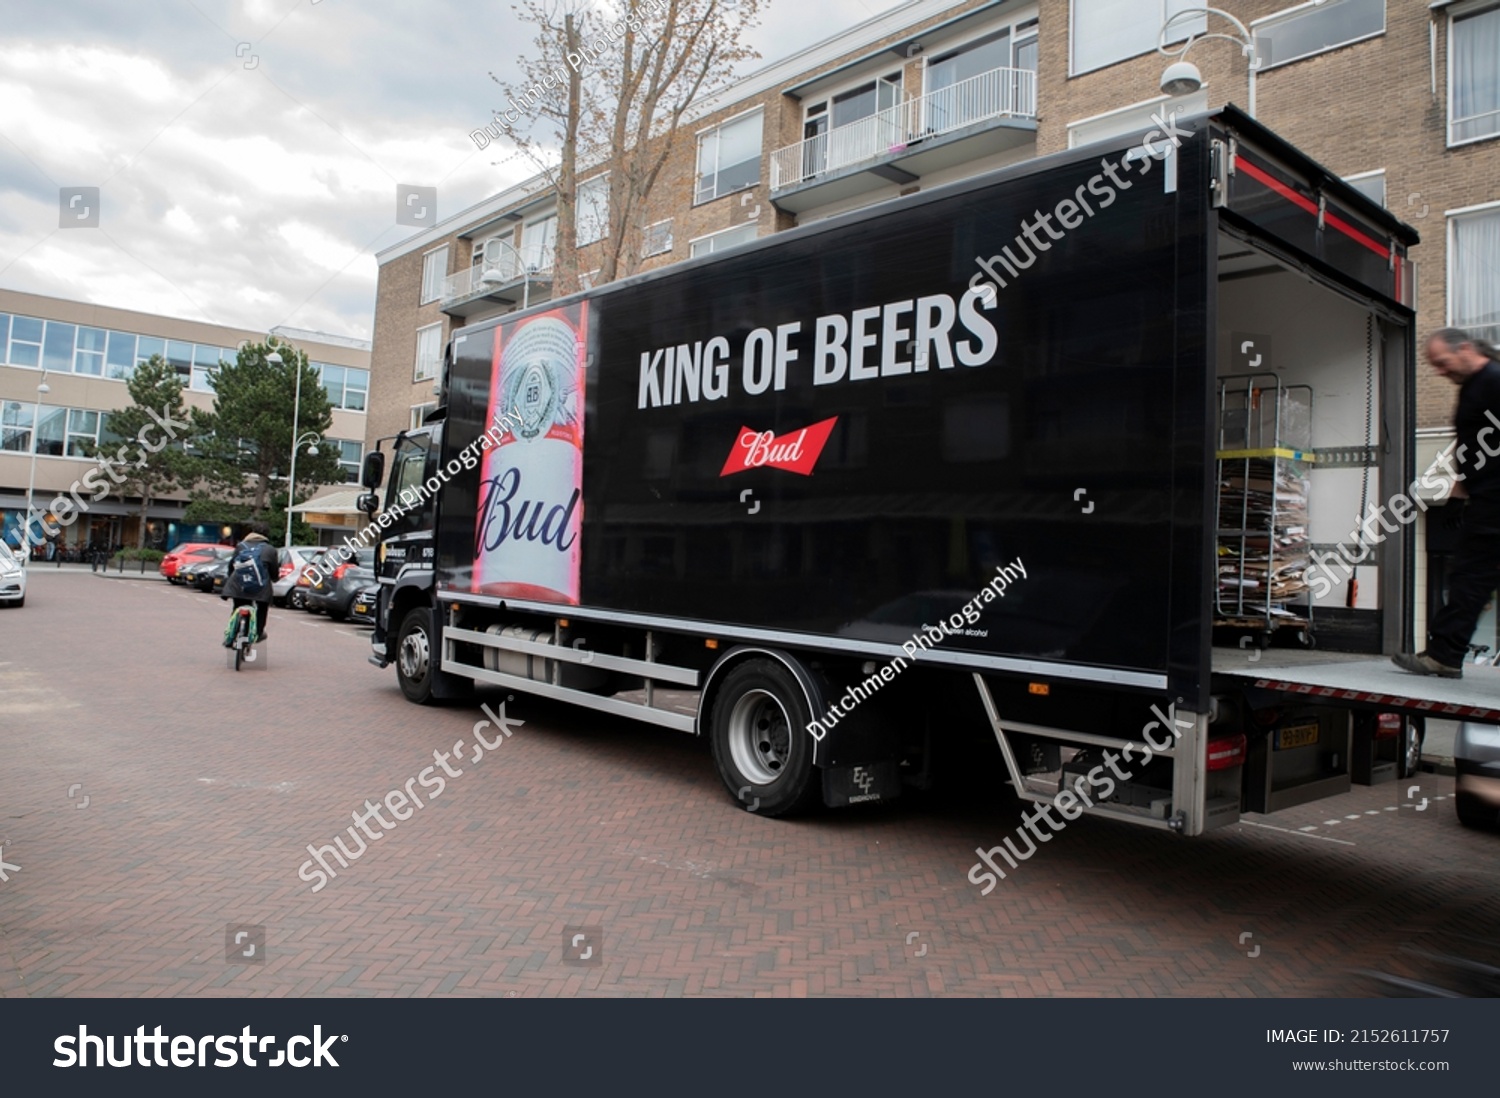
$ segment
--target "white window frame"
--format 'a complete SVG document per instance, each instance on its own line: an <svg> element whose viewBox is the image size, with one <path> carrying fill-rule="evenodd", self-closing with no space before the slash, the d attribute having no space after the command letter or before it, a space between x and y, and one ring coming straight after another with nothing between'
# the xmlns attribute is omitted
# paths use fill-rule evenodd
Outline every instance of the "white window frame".
<svg viewBox="0 0 1500 1098"><path fill-rule="evenodd" d="M600 272L601 268L594 268L594 269L580 273L579 278L580 286L580 290L588 290L593 288L596 284L596 279Z"/></svg>
<svg viewBox="0 0 1500 1098"><path fill-rule="evenodd" d="M742 242L748 244L760 238L759 228L758 224L752 222L700 236L689 240L690 258L697 258L703 255L715 254L719 249L715 247L706 252L699 253L694 250L695 246L703 242L734 233L742 233L748 228L756 229L756 235L750 240ZM741 245L728 245L732 247Z"/></svg>
<svg viewBox="0 0 1500 1098"><path fill-rule="evenodd" d="M1456 255L1455 241L1456 221L1469 216L1489 214L1495 216L1500 216L1500 201L1494 201L1471 206L1445 211L1446 284L1445 289L1445 309L1446 327L1462 326L1454 316L1453 305L1453 291L1456 280L1454 266Z"/></svg>
<svg viewBox="0 0 1500 1098"><path fill-rule="evenodd" d="M585 180L578 184L575 191L575 242L578 247L586 246L605 239L609 236L609 173L605 172ZM585 188L602 186L603 190L603 198L602 209L597 218L585 217L583 194ZM586 224L591 232L597 231L597 235L585 236Z"/></svg>
<svg viewBox="0 0 1500 1098"><path fill-rule="evenodd" d="M1173 109L1182 118L1206 110L1208 86L1206 82L1198 91L1184 96L1163 95L1066 123L1069 149L1094 141L1106 141L1152 128L1149 118L1159 108L1166 105L1169 114ZM1147 120L1138 127L1134 126L1114 132L1088 142L1080 142L1076 140L1078 128L1117 117L1129 116L1134 113L1144 114ZM1170 106L1175 102L1181 102L1181 107Z"/></svg>
<svg viewBox="0 0 1500 1098"><path fill-rule="evenodd" d="M419 327L415 335L415 353L413 377L415 383L436 378L441 368L442 352L442 321L432 324ZM431 359L430 372L423 372L423 361L422 346L424 333L436 331L436 354Z"/></svg>
<svg viewBox="0 0 1500 1098"><path fill-rule="evenodd" d="M410 406L408 431L420 428L426 415L437 408L437 402L427 402Z"/></svg>
<svg viewBox="0 0 1500 1098"><path fill-rule="evenodd" d="M442 295L443 284L447 276L449 245L444 244L423 254L422 280L418 304L424 305L440 299ZM441 256L440 264L434 262Z"/></svg>
<svg viewBox="0 0 1500 1098"><path fill-rule="evenodd" d="M1382 26L1380 30L1352 38L1305 53L1267 64L1263 60L1257 72L1265 72L1358 43L1384 36L1389 28L1389 0L1383 0L1384 5ZM1321 7L1326 7L1326 0L1308 0L1306 2L1249 22L1252 38L1268 29Z"/></svg>
<svg viewBox="0 0 1500 1098"><path fill-rule="evenodd" d="M1467 3L1455 4L1447 10L1446 73L1446 143L1448 147L1457 147L1500 137L1500 120L1497 120L1495 132L1474 137L1455 140L1453 134L1455 122L1453 115L1454 91L1454 27L1456 22L1463 17L1482 13L1497 5L1491 0L1472 0Z"/></svg>
<svg viewBox="0 0 1500 1098"><path fill-rule="evenodd" d="M995 24L952 43L946 43L932 50L931 55L924 53L921 66L921 95L930 94L929 70L936 56L947 57L963 51L984 39L1006 32L1009 40L1009 58L1006 67L1015 68L1017 46L1039 41L1039 22L1036 10L1032 9L1027 15L1015 17L1004 23Z"/></svg>
<svg viewBox="0 0 1500 1098"><path fill-rule="evenodd" d="M1358 173L1342 177L1344 182L1352 184L1379 177L1382 181L1382 197L1380 204L1384 207L1388 208L1389 193L1385 178L1386 170L1382 168Z"/></svg>
<svg viewBox="0 0 1500 1098"><path fill-rule="evenodd" d="M552 270L556 261L558 211L554 209L546 213L524 222L522 226L521 243L518 250L521 260L523 277L532 277L531 267L535 264L535 273L539 275ZM550 235L550 241L547 241L547 233L543 230L542 237L546 244L545 250L532 251L536 246L536 242L531 235L550 220L553 226Z"/></svg>
<svg viewBox="0 0 1500 1098"><path fill-rule="evenodd" d="M658 255L670 253L673 249L674 239L672 226L675 221L672 217L646 225L642 237L642 258L648 258ZM664 246L651 249L649 245L652 230L661 226L667 226Z"/></svg>
<svg viewBox="0 0 1500 1098"><path fill-rule="evenodd" d="M1078 25L1076 10L1076 0L1069 0L1068 53L1069 78L1096 72L1139 56L1154 52L1156 48L1155 42L1147 49L1117 57L1086 69L1079 69L1075 62L1076 29ZM1201 17L1201 21L1182 19L1178 21L1175 36L1167 44L1180 42L1195 34L1202 34L1207 28L1207 15ZM1157 25L1159 39L1159 29L1168 19L1167 5L1170 0L1156 0L1160 6L1161 15Z"/></svg>
<svg viewBox="0 0 1500 1098"><path fill-rule="evenodd" d="M760 185L765 157L765 144L766 138L764 108L757 106L697 131L695 137L692 180L693 194L693 205L698 206ZM707 135L717 133L728 126L746 119L754 115L761 115L760 151L757 160L757 175L755 181L727 190L719 189L717 179L723 166L716 163L714 194L700 198L698 192L700 180L699 168L703 140Z"/></svg>

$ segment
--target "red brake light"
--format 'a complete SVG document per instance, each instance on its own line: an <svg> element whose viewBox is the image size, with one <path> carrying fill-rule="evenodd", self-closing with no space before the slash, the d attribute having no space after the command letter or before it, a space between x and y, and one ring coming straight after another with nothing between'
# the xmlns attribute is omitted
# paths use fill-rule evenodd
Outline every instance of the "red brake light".
<svg viewBox="0 0 1500 1098"><path fill-rule="evenodd" d="M332 574L331 579L336 582L340 580L347 570L351 567L351 563L346 562L336 567Z"/></svg>
<svg viewBox="0 0 1500 1098"><path fill-rule="evenodd" d="M1397 713L1382 713L1378 715L1375 735L1376 739L1387 739L1399 736L1402 728L1402 715Z"/></svg>
<svg viewBox="0 0 1500 1098"><path fill-rule="evenodd" d="M1207 744L1206 771L1224 770L1242 765L1245 759L1247 739L1243 733L1212 740Z"/></svg>
<svg viewBox="0 0 1500 1098"><path fill-rule="evenodd" d="M278 579L283 579L290 575L294 569L293 563L289 561L280 566L278 575Z"/></svg>

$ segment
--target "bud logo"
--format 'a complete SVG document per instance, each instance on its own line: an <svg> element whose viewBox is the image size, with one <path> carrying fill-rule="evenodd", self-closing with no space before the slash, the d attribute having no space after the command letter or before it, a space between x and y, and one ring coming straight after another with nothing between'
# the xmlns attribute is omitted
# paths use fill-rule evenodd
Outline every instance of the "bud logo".
<svg viewBox="0 0 1500 1098"><path fill-rule="evenodd" d="M721 472L721 477L761 467L772 467L806 476L810 475L837 420L833 417L802 429L776 437L771 431L757 432L743 426Z"/></svg>

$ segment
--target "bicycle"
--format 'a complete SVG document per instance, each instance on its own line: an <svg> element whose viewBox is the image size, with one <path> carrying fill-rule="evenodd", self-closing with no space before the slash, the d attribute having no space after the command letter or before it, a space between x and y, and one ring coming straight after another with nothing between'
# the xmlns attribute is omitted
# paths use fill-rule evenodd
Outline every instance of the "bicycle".
<svg viewBox="0 0 1500 1098"><path fill-rule="evenodd" d="M233 649L234 659L234 668L237 673L245 662L255 663L258 655L254 647L258 641L257 616L253 608L246 606L233 609L224 637L224 647Z"/></svg>

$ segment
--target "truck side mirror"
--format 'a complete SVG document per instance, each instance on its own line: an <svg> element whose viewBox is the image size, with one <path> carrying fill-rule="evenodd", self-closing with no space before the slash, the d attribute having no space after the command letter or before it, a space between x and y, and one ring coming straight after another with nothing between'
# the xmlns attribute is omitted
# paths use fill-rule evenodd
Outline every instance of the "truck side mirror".
<svg viewBox="0 0 1500 1098"><path fill-rule="evenodd" d="M385 454L379 450L375 450L366 454L363 463L361 481L361 485L372 492L378 491L384 481L385 465Z"/></svg>
<svg viewBox="0 0 1500 1098"><path fill-rule="evenodd" d="M376 494L372 492L359 494L356 501L356 506L359 511L369 516L373 517L378 509L378 499Z"/></svg>

